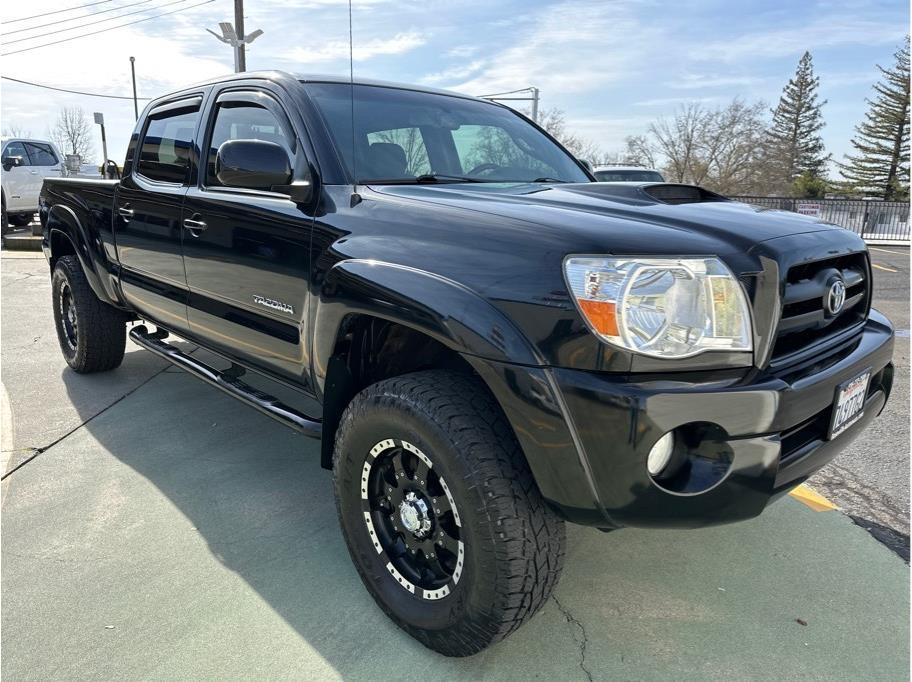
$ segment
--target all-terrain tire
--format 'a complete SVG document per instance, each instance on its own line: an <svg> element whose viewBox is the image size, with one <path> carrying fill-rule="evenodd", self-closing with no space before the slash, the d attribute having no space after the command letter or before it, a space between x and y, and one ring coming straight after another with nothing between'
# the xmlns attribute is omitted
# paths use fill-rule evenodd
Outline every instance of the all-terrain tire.
<svg viewBox="0 0 912 682"><path fill-rule="evenodd" d="M60 347L69 366L78 373L90 373L106 371L118 367L121 363L125 352L127 315L117 309L100 301L90 287L78 260L75 256L63 256L56 263L52 278L53 313Z"/></svg>
<svg viewBox="0 0 912 682"><path fill-rule="evenodd" d="M334 456L334 484L339 519L351 557L366 587L382 610L399 626L429 648L448 656L473 655L510 634L533 616L547 600L559 579L565 555L565 525L544 502L509 424L496 402L478 378L446 370L429 370L384 380L361 391L344 411L336 437ZM464 543L464 565L455 580L439 591L425 591L401 579L404 575L389 568L396 561L410 560L396 557L396 548L385 548L365 519L365 487L372 460L384 448L423 454L434 473L425 477L446 479L443 488L458 512L460 538ZM403 533L408 518L390 515Z"/></svg>

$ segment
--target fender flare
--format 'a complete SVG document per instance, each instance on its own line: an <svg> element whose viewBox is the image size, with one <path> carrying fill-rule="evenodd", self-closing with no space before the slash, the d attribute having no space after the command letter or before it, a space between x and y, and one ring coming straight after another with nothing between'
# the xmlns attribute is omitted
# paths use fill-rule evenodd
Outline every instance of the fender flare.
<svg viewBox="0 0 912 682"><path fill-rule="evenodd" d="M323 394L328 369L344 320L351 315L364 314L398 323L423 333L456 352L499 362L540 366L546 364L540 354L511 320L478 293L455 281L421 269L385 262L360 259L339 261L329 270L323 283L314 317L312 350L315 386Z"/></svg>
<svg viewBox="0 0 912 682"><path fill-rule="evenodd" d="M103 265L105 257L103 247L99 240L92 240L84 222L80 220L75 211L68 206L57 204L49 208L44 228L46 244L51 264L56 256L53 251L55 236L59 234L70 243L79 261L91 289L101 301L108 302L119 307L123 306L114 290L105 286L105 276L107 268Z"/></svg>

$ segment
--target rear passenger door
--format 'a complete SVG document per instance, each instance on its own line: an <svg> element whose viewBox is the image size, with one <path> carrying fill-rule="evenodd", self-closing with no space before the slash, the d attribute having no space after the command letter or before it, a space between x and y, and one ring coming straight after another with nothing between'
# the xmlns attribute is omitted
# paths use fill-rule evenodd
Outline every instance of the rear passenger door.
<svg viewBox="0 0 912 682"><path fill-rule="evenodd" d="M184 220L197 229L184 231L184 259L190 292L188 315L191 332L214 349L245 364L299 384L308 384L308 345L302 342L308 296L309 252L312 216L282 193L226 186L216 178L216 150L228 140L266 140L283 146L298 179L308 163L298 133L289 114L295 108L283 105L278 88L229 86L211 99L198 184L189 190L184 206Z"/></svg>
<svg viewBox="0 0 912 682"><path fill-rule="evenodd" d="M39 142L25 142L25 146L28 152L32 167L38 171L38 175L43 183L43 178L54 177L60 177L61 173L61 161L53 149L50 144Z"/></svg>
<svg viewBox="0 0 912 682"><path fill-rule="evenodd" d="M114 223L115 240L121 269L121 283L125 298L145 317L177 332L188 331L186 308L188 291L182 256L182 242L184 235L181 219L182 206L190 182L196 179L196 154L194 142L200 117L202 95L195 95L162 104L151 110L146 118L130 171L122 180L116 193Z"/></svg>

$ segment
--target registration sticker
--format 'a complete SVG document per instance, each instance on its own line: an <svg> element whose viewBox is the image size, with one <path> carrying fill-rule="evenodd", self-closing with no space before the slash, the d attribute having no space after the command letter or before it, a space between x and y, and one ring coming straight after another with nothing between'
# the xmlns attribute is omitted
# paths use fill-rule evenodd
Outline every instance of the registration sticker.
<svg viewBox="0 0 912 682"><path fill-rule="evenodd" d="M828 439L832 439L838 436L860 419L864 413L864 405L868 386L871 376L871 369L868 369L854 378L841 384L837 388L833 406L833 410Z"/></svg>

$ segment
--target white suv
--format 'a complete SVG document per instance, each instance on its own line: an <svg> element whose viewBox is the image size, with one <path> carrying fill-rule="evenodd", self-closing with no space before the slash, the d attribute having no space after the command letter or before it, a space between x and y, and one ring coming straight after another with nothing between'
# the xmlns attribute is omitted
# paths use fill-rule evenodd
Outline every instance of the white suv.
<svg viewBox="0 0 912 682"><path fill-rule="evenodd" d="M2 230L5 235L10 225L24 226L29 224L38 208L39 194L45 177L58 177L65 175L63 158L54 144L46 140L15 138L0 138L2 142L2 172L0 172L0 186L2 190Z"/></svg>
<svg viewBox="0 0 912 682"><path fill-rule="evenodd" d="M598 166L593 169L593 173L599 182L665 182L662 175L658 170L643 167L629 166Z"/></svg>

